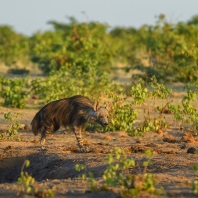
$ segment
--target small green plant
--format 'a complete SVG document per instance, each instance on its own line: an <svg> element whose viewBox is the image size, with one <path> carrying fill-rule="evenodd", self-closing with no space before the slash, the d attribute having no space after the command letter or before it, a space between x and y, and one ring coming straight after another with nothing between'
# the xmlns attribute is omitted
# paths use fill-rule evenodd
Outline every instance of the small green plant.
<svg viewBox="0 0 198 198"><path fill-rule="evenodd" d="M29 167L30 163L30 161L28 160L26 160L23 165L21 169L20 177L19 177L17 182L18 184L22 184L24 185L23 188L24 186L23 192L24 192L28 194L33 194L33 189L32 185L34 184L35 180L33 177L28 174L28 172L25 172L23 171L24 167Z"/></svg>
<svg viewBox="0 0 198 198"><path fill-rule="evenodd" d="M197 194L198 192L198 180L196 180L192 182L192 190L194 194ZM198 164L194 164L196 165L193 165L193 170L195 174L198 172Z"/></svg>
<svg viewBox="0 0 198 198"><path fill-rule="evenodd" d="M168 125L165 119L166 118L157 117L159 118L155 118L151 119L145 118L143 122L139 127L139 130L142 132L159 131L157 130L161 129L168 128Z"/></svg>
<svg viewBox="0 0 198 198"><path fill-rule="evenodd" d="M40 189L36 187L35 186L35 180L28 172L24 172L24 168L30 166L30 162L29 160L25 160L21 169L20 177L18 179L17 184L18 184L22 185L23 189L22 189L21 193L24 193L30 195L36 196L41 198L48 197L54 197L54 193L52 189Z"/></svg>
<svg viewBox="0 0 198 198"><path fill-rule="evenodd" d="M105 161L108 165L108 167L104 172L103 177L105 184L105 185L114 187L118 185L124 185L125 182L126 184L126 176L124 173L124 171L128 170L130 167L134 167L135 166L135 162L134 159L128 159L126 153L122 150L119 148L115 148L114 151L114 155L110 154L107 155L105 159Z"/></svg>
<svg viewBox="0 0 198 198"><path fill-rule="evenodd" d="M197 194L198 192L198 180L197 180L193 182L192 185L192 190L194 194Z"/></svg>
<svg viewBox="0 0 198 198"><path fill-rule="evenodd" d="M150 84L149 82L150 88L145 88L145 84L142 80L137 84L130 87L128 91L128 95L132 97L133 101L132 100L132 105L139 105L144 108L143 109L144 115L144 119L143 123L139 125L138 130L142 132L157 131L160 129L168 128L168 125L165 118L163 118L161 112L159 115L159 110L162 109L168 105L171 101L168 101L165 105L161 105L160 107L156 104L156 100L159 99L165 99L167 100L170 95L172 91L172 90L167 88L162 84L158 83L154 75L150 80Z"/></svg>
<svg viewBox="0 0 198 198"><path fill-rule="evenodd" d="M187 91L186 96L183 97L182 102L181 104L175 105L169 104L168 107L170 109L174 116L175 120L181 123L180 126L180 128L190 127L191 130L198 130L198 112L193 103L197 101L198 91L198 83L189 83L183 88Z"/></svg>
<svg viewBox="0 0 198 198"><path fill-rule="evenodd" d="M86 170L86 165L82 164L76 164L75 166L75 170L79 172L85 170ZM82 174L81 178L82 176L82 179L86 179L86 174Z"/></svg>
<svg viewBox="0 0 198 198"><path fill-rule="evenodd" d="M88 177L89 181L88 179L88 183L87 185L89 189L92 189L90 190L94 192L98 191L97 182L94 177L94 174L92 172L88 172L88 176L87 173L86 175L87 169L86 165L82 164L76 164L75 166L75 170L79 172L84 170L86 172L82 174L81 177L83 180L87 179Z"/></svg>
<svg viewBox="0 0 198 198"><path fill-rule="evenodd" d="M3 131L0 132L0 139L3 139L5 137L9 140L14 140L15 136L18 135L18 131L21 127L21 125L19 121L18 122L18 118L22 115L19 113L15 113L9 112L4 114L4 120L7 122L11 122L11 124L10 124L5 132ZM19 135L16 139L18 141L22 140L21 139Z"/></svg>
<svg viewBox="0 0 198 198"><path fill-rule="evenodd" d="M92 190L93 191L106 190L110 190L113 188L118 188L120 193L122 197L127 197L136 196L142 191L146 191L147 193L154 194L158 192L156 185L155 179L151 173L147 173L147 167L152 164L151 158L153 154L151 150L147 150L145 153L147 157L147 159L143 162L143 166L144 168L142 172L143 173L136 174L132 174L130 173L130 169L135 167L135 163L134 159L130 158L126 155L125 151L119 148L114 148L113 152L112 154L108 154L104 159L108 166L104 172L102 176L103 180L99 182L94 177L93 173L89 172L89 177L85 174L82 175L83 180L84 179L88 178L89 180L88 184L88 188ZM79 171L86 170L86 166L81 164L77 164L75 167L77 171Z"/></svg>
<svg viewBox="0 0 198 198"><path fill-rule="evenodd" d="M152 157L153 153L151 150L146 150L145 153L148 159L144 161L143 162L143 168L144 166L143 172L135 175L130 175L130 174L124 177L123 183L121 187L121 194L123 197L127 197L136 196L142 191L145 191L149 193L149 194L153 194L158 193L158 191L156 187L156 182L152 174L151 173L147 173L147 167L152 164L152 161L149 159Z"/></svg>

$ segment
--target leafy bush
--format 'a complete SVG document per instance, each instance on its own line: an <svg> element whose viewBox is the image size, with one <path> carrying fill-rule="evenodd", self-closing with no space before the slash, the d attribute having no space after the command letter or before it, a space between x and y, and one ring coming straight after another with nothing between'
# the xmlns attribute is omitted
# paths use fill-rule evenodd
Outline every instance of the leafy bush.
<svg viewBox="0 0 198 198"><path fill-rule="evenodd" d="M102 70L102 68L107 65L110 61L111 54L101 41L103 34L105 34L106 26L96 23L84 24L80 24L74 21L74 24L62 25L54 22L53 25L55 26L57 33L55 38L55 33L49 32L43 35L36 34L34 39L41 39L41 42L37 43L33 47L32 55L35 62L39 63L40 67L44 72L49 74L49 78L37 78L32 81L32 91L34 94L38 94L44 99L49 101L78 94L96 96L94 95L100 96L99 92L104 92L109 90L112 85L108 72ZM47 51L43 50L47 47L44 45L48 45ZM69 31L62 31L67 30Z"/></svg>
<svg viewBox="0 0 198 198"><path fill-rule="evenodd" d="M36 79L32 81L32 93L38 95L42 98L49 102L50 101L79 94L87 96L89 95L93 97L96 96L100 96L102 93L111 89L112 84L110 80L109 75L105 72L99 71L97 67L93 65L87 65L87 72L83 72L81 67L68 67L70 68L61 67L59 71L55 71L50 74L48 78L36 78Z"/></svg>
<svg viewBox="0 0 198 198"><path fill-rule="evenodd" d="M198 28L196 24L190 23L179 22L176 24L168 23L166 19L165 15L161 14L156 22L154 26L145 25L136 31L139 33L133 33L134 38L132 43L130 38L131 34L126 34L123 39L129 41L129 45L136 46L134 50L131 46L131 50L127 53L131 55L127 57L129 68L134 69L141 71L141 73L137 75L146 80L150 79L154 75L163 82L170 81L178 81L187 82L190 80L197 80L198 78L197 72L198 64L198 59L197 36ZM141 59L138 58L141 56Z"/></svg>
<svg viewBox="0 0 198 198"><path fill-rule="evenodd" d="M156 78L154 75L150 80L149 86L151 86L147 88L144 82L142 81L136 84L129 87L128 90L128 96L132 96L132 105L139 105L144 108L143 109L144 115L144 119L143 123L139 125L138 130L139 131L145 132L154 131L158 131L159 129L163 129L168 127L168 125L165 119L166 118L162 118L162 114L159 114L159 110L161 110L168 105L172 101L168 101L166 104L159 106L156 102L157 99L164 99L168 100L172 91L172 90L167 88L162 84L158 83Z"/></svg>
<svg viewBox="0 0 198 198"><path fill-rule="evenodd" d="M112 92L109 93L108 96L112 101L112 108L110 112L110 121L108 126L103 129L103 131L125 131L132 135L137 135L136 132L137 131L133 128L133 124L134 124L138 114L138 111L133 109L131 103L129 102L127 102L127 97L124 92L125 92L124 88L123 90L121 89L120 93Z"/></svg>
<svg viewBox="0 0 198 198"><path fill-rule="evenodd" d="M4 26L0 26L0 62L2 62L9 66L17 64L15 63L20 60L23 61L23 59L29 56L29 45L28 38L20 34L15 32L12 27L6 25Z"/></svg>
<svg viewBox="0 0 198 198"><path fill-rule="evenodd" d="M180 81L185 82L198 80L198 42L197 35L198 31L197 20L197 16L192 17L188 22L179 22L175 24L169 23L166 19L165 15L161 14L154 25L145 25L137 29L132 27L127 28L115 27L110 29L107 24L103 24L95 22L85 23L80 23L70 16L68 23L60 23L53 21L48 22L53 26L53 31L38 32L30 37L26 37L16 32L9 26L0 26L0 61L7 65L17 65L16 62L21 61L24 57L36 63L43 72L49 74L51 71L58 70L62 67L81 67L83 72L88 72L86 65L96 65L100 71L111 71L112 68L116 68L121 63L124 67L125 71L134 70L139 70L138 75L148 81L154 74L160 82L173 81ZM133 74L133 81L136 75Z"/></svg>
<svg viewBox="0 0 198 198"><path fill-rule="evenodd" d="M174 115L175 120L181 122L180 126L181 128L185 127L186 124L188 128L189 127L189 125L192 130L197 130L198 128L198 114L197 110L192 103L193 102L197 100L198 92L198 83L188 83L184 88L186 91L186 96L183 97L182 102L183 103L175 105L169 104L168 107Z"/></svg>
<svg viewBox="0 0 198 198"><path fill-rule="evenodd" d="M58 70L62 67L76 67L80 68L83 72L89 72L89 65L100 67L105 66L110 62L111 56L111 49L107 48L108 42L106 38L106 32L107 26L97 23L91 23L87 24L78 22L71 19L70 24L60 24L56 22L50 22L54 26L55 32L47 32L43 34L37 33L32 38L32 45L31 52L32 60L37 63L43 72L48 73L54 70Z"/></svg>
<svg viewBox="0 0 198 198"><path fill-rule="evenodd" d="M7 107L25 108L25 101L23 101L29 97L29 93L28 86L29 88L28 78L8 78L1 76L0 77L0 97L4 99L3 105Z"/></svg>

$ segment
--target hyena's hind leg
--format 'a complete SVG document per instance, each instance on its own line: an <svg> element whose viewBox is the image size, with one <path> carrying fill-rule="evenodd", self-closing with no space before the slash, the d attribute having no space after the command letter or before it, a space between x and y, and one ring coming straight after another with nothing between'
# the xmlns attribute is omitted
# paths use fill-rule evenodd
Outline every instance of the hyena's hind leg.
<svg viewBox="0 0 198 198"><path fill-rule="evenodd" d="M77 142L81 152L89 152L88 148L86 148L83 144L83 142L81 134L81 126L78 127L78 126L73 125L72 128L74 133L76 137Z"/></svg>

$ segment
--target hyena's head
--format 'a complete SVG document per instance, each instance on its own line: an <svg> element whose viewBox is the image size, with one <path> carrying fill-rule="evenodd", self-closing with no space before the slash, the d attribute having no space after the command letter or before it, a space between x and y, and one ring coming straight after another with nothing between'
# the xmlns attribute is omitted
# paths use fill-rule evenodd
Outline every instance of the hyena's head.
<svg viewBox="0 0 198 198"><path fill-rule="evenodd" d="M95 121L99 123L99 124L103 126L107 126L108 124L109 113L108 112L110 109L110 104L105 107L100 107L100 105L98 101L95 101L94 106L94 111L95 111L97 116Z"/></svg>

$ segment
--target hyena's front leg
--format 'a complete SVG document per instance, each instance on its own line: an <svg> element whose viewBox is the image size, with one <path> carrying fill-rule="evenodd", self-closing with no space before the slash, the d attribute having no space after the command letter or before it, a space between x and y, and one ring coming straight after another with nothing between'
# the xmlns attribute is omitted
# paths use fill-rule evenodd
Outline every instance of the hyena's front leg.
<svg viewBox="0 0 198 198"><path fill-rule="evenodd" d="M81 126L77 126L73 125L72 129L73 127L73 130L74 134L75 132L76 139L78 143L78 145L80 149L81 152L89 152L89 150L83 145L83 141L81 135Z"/></svg>
<svg viewBox="0 0 198 198"><path fill-rule="evenodd" d="M46 137L45 130L43 130L41 134L40 143L41 147L41 151L42 150L46 148L44 146Z"/></svg>
<svg viewBox="0 0 198 198"><path fill-rule="evenodd" d="M41 135L40 142L42 151L44 148L45 150L44 144L45 146L45 142L47 135L52 133L54 128L52 124L50 125L52 126L50 126L46 124L45 125L42 130Z"/></svg>

